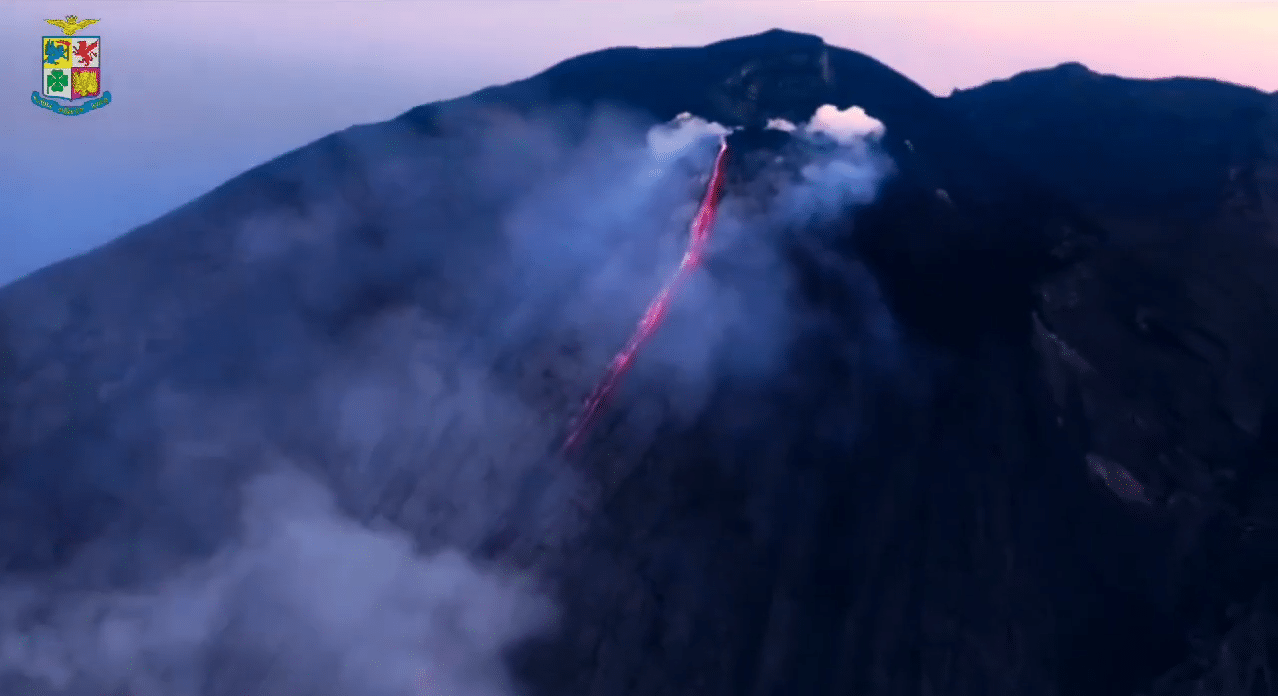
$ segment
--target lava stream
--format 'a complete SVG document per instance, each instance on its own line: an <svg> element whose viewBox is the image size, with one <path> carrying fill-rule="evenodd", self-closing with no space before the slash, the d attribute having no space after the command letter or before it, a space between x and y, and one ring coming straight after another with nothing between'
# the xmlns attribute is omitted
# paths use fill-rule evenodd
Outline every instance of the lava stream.
<svg viewBox="0 0 1278 696"><path fill-rule="evenodd" d="M563 452L568 455L580 444L614 393L621 378L632 366L639 351L659 327L680 287L702 261L712 229L723 187L723 171L728 151L726 139L720 146L703 200L691 225L688 247L676 272L648 307L626 345L612 360L604 376L586 400L582 412L564 443Z"/></svg>

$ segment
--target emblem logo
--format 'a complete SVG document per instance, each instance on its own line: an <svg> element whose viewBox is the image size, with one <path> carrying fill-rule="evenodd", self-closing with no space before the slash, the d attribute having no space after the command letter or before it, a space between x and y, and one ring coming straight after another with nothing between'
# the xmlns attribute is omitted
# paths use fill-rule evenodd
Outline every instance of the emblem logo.
<svg viewBox="0 0 1278 696"><path fill-rule="evenodd" d="M31 99L35 105L63 115L78 115L103 107L111 102L111 93L102 91L100 58L101 52L101 36L75 36L78 31L99 21L95 19L80 19L75 15L69 15L62 19L49 19L44 21L61 29L62 36L43 36L41 42L42 77L40 90L32 92Z"/></svg>

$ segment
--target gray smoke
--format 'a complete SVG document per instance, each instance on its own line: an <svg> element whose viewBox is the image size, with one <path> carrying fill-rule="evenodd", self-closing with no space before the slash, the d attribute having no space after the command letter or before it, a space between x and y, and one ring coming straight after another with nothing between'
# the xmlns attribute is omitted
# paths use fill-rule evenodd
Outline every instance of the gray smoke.
<svg viewBox="0 0 1278 696"><path fill-rule="evenodd" d="M118 244L84 260L72 288L41 288L30 280L0 292L15 361L26 361L28 378L8 396L15 414L3 452L28 452L5 482L5 555L40 558L64 523L76 529L76 554L0 580L0 696L311 696L489 696L513 692L501 657L515 642L554 628L553 588L543 571L566 549L603 485L552 454L570 420L653 296L677 266L723 127L690 115L662 125L619 112L516 114L476 108L448 118L446 137L419 136L400 123L353 129L335 139L341 153L314 147L245 187L213 195L139 233L157 248L193 249L199 261L173 269ZM730 196L723 203L709 267L692 280L624 386L633 407L623 426L639 442L661 424L692 422L722 375L765 377L781 364L796 322L791 272L779 253L782 229L869 202L890 168L873 141L804 128L793 133L812 142L796 177L774 171L779 191L765 202ZM71 296L82 328L110 337L83 350L93 372L35 357L45 326L71 315ZM853 261L830 260L865 299L870 334L892 329L869 275ZM84 518L67 522L46 512L56 503ZM143 284L165 274L160 293ZM92 429L75 419L95 413Z"/></svg>
<svg viewBox="0 0 1278 696"><path fill-rule="evenodd" d="M245 500L242 537L214 555L152 585L125 592L72 593L50 598L37 586L7 586L0 608L7 631L0 639L0 667L39 684L9 681L7 694L44 687L55 693L127 693L133 696L192 696L213 690L217 693L340 693L382 695L441 693L486 696L507 691L499 656L503 645L547 626L553 615L550 605L521 577L480 569L453 550L422 556L404 534L393 530L374 531L337 513L325 489L295 472L279 472L252 480Z"/></svg>

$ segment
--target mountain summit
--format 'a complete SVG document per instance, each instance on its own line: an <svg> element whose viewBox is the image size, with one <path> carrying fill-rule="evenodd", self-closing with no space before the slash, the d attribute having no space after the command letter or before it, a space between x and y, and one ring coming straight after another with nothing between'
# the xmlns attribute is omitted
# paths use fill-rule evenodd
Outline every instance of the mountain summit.
<svg viewBox="0 0 1278 696"><path fill-rule="evenodd" d="M1273 104L1216 83L1143 84L1064 67L938 98L878 61L807 35L776 30L695 48L616 48L572 58L530 78L336 133L267 163L108 245L0 288L0 647L0 693L244 695L461 693L617 696L736 694L1154 695L1267 693L1276 535L1275 255ZM729 156L714 243L576 457L556 454L573 416L679 259L715 153L709 137L662 155L651 144L671 122L727 138ZM1170 148L1196 132L1194 166L1162 170L1139 130L1154 123ZM847 142L819 134L819 113L852 114L883 129ZM1169 222L1160 202L1188 185L1198 217ZM1146 179L1079 175L1089 163L1120 163ZM1245 122L1248 129L1226 163L1217 136ZM1094 128L1098 115L1126 122L1129 129Z"/></svg>

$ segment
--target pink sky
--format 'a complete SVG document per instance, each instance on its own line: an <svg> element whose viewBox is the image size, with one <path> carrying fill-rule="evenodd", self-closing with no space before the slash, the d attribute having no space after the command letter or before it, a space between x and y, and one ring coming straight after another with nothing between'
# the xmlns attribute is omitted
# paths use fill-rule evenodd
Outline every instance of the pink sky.
<svg viewBox="0 0 1278 696"><path fill-rule="evenodd" d="M529 76L567 57L613 45L696 45L776 27L819 34L830 43L870 54L939 94L1074 59L1099 71L1135 77L1201 75L1278 91L1278 2L899 1L895 2L738 0L2 0L0 9L0 119L7 131L16 126L24 137L0 139L0 189L13 204L0 211L0 283L68 254L90 248L172 209L258 163L348 125L389 119L413 106ZM27 98L38 87L37 40L52 29L42 20L71 14L102 19L88 31L102 36L103 85L116 102L87 116L63 117L34 107ZM97 216L74 231L33 231L53 205L55 184L39 163L49 158L95 162L101 182L85 194Z"/></svg>

